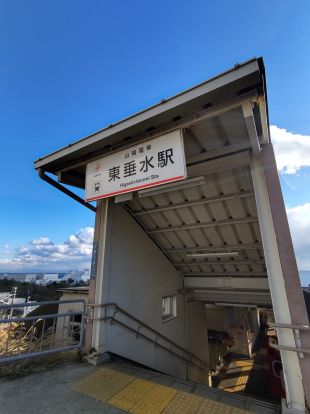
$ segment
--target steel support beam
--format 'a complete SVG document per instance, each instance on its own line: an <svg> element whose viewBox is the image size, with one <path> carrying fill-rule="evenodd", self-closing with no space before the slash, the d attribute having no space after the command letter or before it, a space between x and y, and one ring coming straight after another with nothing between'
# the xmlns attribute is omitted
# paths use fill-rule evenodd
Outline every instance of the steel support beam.
<svg viewBox="0 0 310 414"><path fill-rule="evenodd" d="M262 144L266 144L270 142L268 119L268 114L266 102L264 98L265 97L259 96L261 97L257 97L258 105L260 114L262 130Z"/></svg>
<svg viewBox="0 0 310 414"><path fill-rule="evenodd" d="M268 282L267 278L251 277L246 278L240 277L207 277L209 278L201 277L187 277L185 280L185 287L191 289L241 289L242 292L251 290L259 295L263 292L263 294L268 294L270 295Z"/></svg>
<svg viewBox="0 0 310 414"><path fill-rule="evenodd" d="M246 295L250 293L252 291L248 289L241 290L231 289L221 289L215 290L217 289L194 288L196 289L189 289L190 291L207 293L212 294L233 294L231 293ZM256 289L255 294L258 296L264 296L269 293L267 292L258 292Z"/></svg>
<svg viewBox="0 0 310 414"><path fill-rule="evenodd" d="M282 194L272 145L268 144L263 147L262 154L262 159L268 195L270 200L271 212L276 235L279 254L283 277L284 288L287 298L291 322L285 321L297 325L309 325L309 321L301 286L295 256ZM307 406L310 408L310 355L305 355L304 359L299 357L299 361ZM300 331L300 336L301 348L310 348L310 331ZM284 321L275 319L277 323L284 323ZM281 331L289 331L289 329L281 329ZM290 345L284 343L282 345Z"/></svg>
<svg viewBox="0 0 310 414"><path fill-rule="evenodd" d="M256 157L260 157L260 145L258 139L256 128L255 120L252 107L252 103L251 102L247 102L242 105L242 106L246 127L247 130L249 135L249 138L254 156Z"/></svg>
<svg viewBox="0 0 310 414"><path fill-rule="evenodd" d="M259 220L259 224L262 238L270 288L273 307L276 323L282 323L291 324L292 322L281 264L277 239L277 235L275 229L274 224L264 171L260 154L253 150L251 157L251 166L252 178ZM303 411L304 413L305 407L305 399L301 372L298 357L295 353L283 350L281 350L281 355L284 371L284 376L286 388L286 398L288 407ZM277 332L280 345L295 347L296 346L294 336L292 331L282 329Z"/></svg>
<svg viewBox="0 0 310 414"><path fill-rule="evenodd" d="M174 263L178 266L182 266L209 265L209 266L218 265L224 266L227 265L257 265L255 264L260 265L266 264L264 260L253 261L252 260L236 261L200 261L196 261L184 262L180 262Z"/></svg>
<svg viewBox="0 0 310 414"><path fill-rule="evenodd" d="M187 166L187 170L188 176L192 177L211 174L229 170L230 171L236 168L249 167L250 163L249 158L249 150L244 150L244 151L231 154L217 158L208 160L207 163L202 161L198 163L192 164Z"/></svg>
<svg viewBox="0 0 310 414"><path fill-rule="evenodd" d="M217 277L215 276L224 277L245 277L243 278L258 277L267 278L267 273L265 272L232 272L226 271L228 272L192 272L184 273L184 277Z"/></svg>
<svg viewBox="0 0 310 414"><path fill-rule="evenodd" d="M250 218L230 219L226 220L218 221L207 223L200 223L188 225L176 226L167 227L163 228L155 229L148 231L152 234L168 232L187 230L193 229L206 228L212 228L229 225L239 224L252 223L257 222L257 218L256 217L252 217Z"/></svg>
<svg viewBox="0 0 310 414"><path fill-rule="evenodd" d="M197 287L193 289L189 286L188 288L190 293L191 293L190 300L201 301L212 304L216 303L241 304L247 305L245 304L255 305L258 307L262 307L266 309L266 307L271 307L271 302L270 293L267 291L257 291L257 289L239 289L229 288L229 285L225 288L210 289L202 288Z"/></svg>
<svg viewBox="0 0 310 414"><path fill-rule="evenodd" d="M250 144L249 141L242 141L236 144L226 145L213 150L207 151L194 155L191 156L187 158L187 164L189 165L210 160L216 159L221 157L226 156L243 151L244 151L250 148Z"/></svg>
<svg viewBox="0 0 310 414"><path fill-rule="evenodd" d="M166 249L167 254L168 253L176 253L197 252L207 251L210 252L223 252L238 250L258 250L263 249L263 247L260 243L255 244L239 245L241 244L236 245L218 246L217 247L211 246L185 247L187 248L174 248Z"/></svg>
<svg viewBox="0 0 310 414"><path fill-rule="evenodd" d="M203 198L199 200L195 201L187 201L182 203L178 203L171 205L149 209L133 212L137 216L173 210L182 208L191 207L210 204L220 202L238 199L249 197L254 195L251 191L241 191L236 193L232 193L220 196L207 198Z"/></svg>

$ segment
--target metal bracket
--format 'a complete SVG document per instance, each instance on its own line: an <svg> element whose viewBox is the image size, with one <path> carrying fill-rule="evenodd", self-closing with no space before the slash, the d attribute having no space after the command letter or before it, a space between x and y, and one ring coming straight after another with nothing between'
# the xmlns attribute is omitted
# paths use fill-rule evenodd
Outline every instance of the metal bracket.
<svg viewBox="0 0 310 414"><path fill-rule="evenodd" d="M116 314L120 311L116 310L113 312L112 320L113 318L114 320L115 314Z"/></svg>
<svg viewBox="0 0 310 414"><path fill-rule="evenodd" d="M137 339L138 337L140 333L139 334L140 329L142 326L141 325L137 328L136 337Z"/></svg>
<svg viewBox="0 0 310 414"><path fill-rule="evenodd" d="M156 336L155 343L155 348L157 346L158 342L158 336Z"/></svg>
<svg viewBox="0 0 310 414"><path fill-rule="evenodd" d="M94 212L96 212L96 207L87 202L67 188L62 185L58 182L54 180L50 177L46 175L42 168L38 168L38 174L40 178L54 187L70 197L81 204L89 209Z"/></svg>

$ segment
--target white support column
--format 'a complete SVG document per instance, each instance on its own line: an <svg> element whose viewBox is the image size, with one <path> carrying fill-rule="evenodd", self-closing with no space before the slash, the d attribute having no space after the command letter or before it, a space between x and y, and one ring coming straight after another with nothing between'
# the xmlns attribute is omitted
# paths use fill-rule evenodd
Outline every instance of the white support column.
<svg viewBox="0 0 310 414"><path fill-rule="evenodd" d="M266 264L273 308L276 323L281 323L292 324L292 322L285 283L276 233L271 207L266 179L261 154L251 102L247 102L242 105L244 118L252 149L250 156L251 171L255 197ZM298 356L296 352L282 350L281 352L286 392L287 408L305 412L305 397L301 371ZM289 329L278 329L277 333L279 344L294 347L296 347L293 331Z"/></svg>
<svg viewBox="0 0 310 414"><path fill-rule="evenodd" d="M251 167L252 177L262 239L267 269L273 307L276 323L292 324L280 259L275 230L272 215L265 176L260 155L259 156L256 151L251 154ZM281 351L281 355L283 366L286 389L287 403L288 407L303 412L305 411L305 400L300 367L298 357L296 352L286 351ZM286 329L280 329L277 331L279 344L294 347L296 347L294 336L292 330Z"/></svg>
<svg viewBox="0 0 310 414"><path fill-rule="evenodd" d="M106 275L107 263L109 256L108 240L109 238L109 227L108 216L109 200L105 199L100 201L101 205L97 213L101 215L96 222L96 226L95 233L98 244L98 253L97 264L96 279L94 297L94 304L101 304L105 302L105 298L106 286L105 287ZM103 347L104 341L104 330L105 324L103 321L99 321L93 320L92 341L92 347L100 354L104 351ZM94 317L97 318L104 316L104 309L95 306L94 311Z"/></svg>

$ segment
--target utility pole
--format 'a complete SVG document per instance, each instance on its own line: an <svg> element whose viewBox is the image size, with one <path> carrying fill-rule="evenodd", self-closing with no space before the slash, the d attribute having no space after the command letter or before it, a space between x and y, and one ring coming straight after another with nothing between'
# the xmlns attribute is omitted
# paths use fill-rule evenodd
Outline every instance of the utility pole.
<svg viewBox="0 0 310 414"><path fill-rule="evenodd" d="M15 303L14 302L15 297L16 299L17 287L13 287L12 292L11 300L11 304ZM13 314L13 312L14 308L11 308L10 314L10 318L12 318Z"/></svg>

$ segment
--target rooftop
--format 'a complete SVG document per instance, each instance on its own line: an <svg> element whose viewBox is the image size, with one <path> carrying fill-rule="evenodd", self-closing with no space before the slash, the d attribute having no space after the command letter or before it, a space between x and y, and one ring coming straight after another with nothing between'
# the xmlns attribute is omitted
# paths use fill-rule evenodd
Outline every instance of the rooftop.
<svg viewBox="0 0 310 414"><path fill-rule="evenodd" d="M224 102L232 104L243 97L251 95L266 95L265 86L265 72L262 58L255 58L240 64L236 64L233 68L183 92L168 99L163 99L160 103L122 120L76 142L68 144L68 146L58 150L35 161L35 168L58 175L58 181L78 187L84 188L86 163L119 149L131 145L137 140L148 139L162 133L164 128L177 128L191 121L191 117L195 114L195 119L206 114L211 113L221 108ZM258 131L265 140L269 140L268 131ZM262 116L256 112L256 117ZM267 108L265 114L268 118Z"/></svg>

